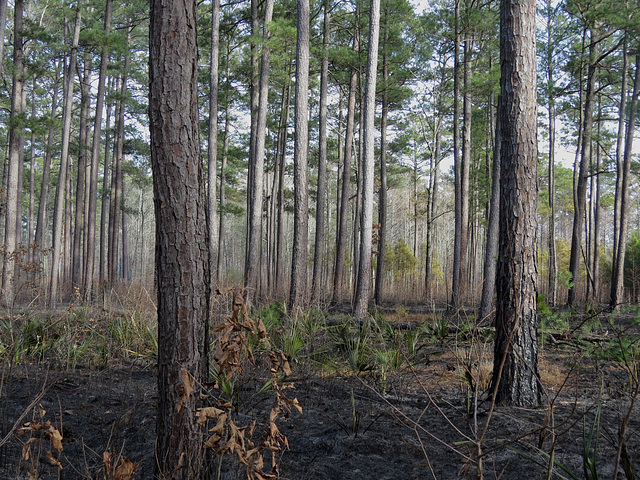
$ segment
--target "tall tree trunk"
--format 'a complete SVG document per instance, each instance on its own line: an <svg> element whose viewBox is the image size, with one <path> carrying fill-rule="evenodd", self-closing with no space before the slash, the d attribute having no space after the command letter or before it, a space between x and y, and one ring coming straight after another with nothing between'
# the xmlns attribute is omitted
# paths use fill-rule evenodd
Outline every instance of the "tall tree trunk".
<svg viewBox="0 0 640 480"><path fill-rule="evenodd" d="M31 130L30 141L30 151L29 158L30 162L29 175L29 207L27 219L27 238L28 258L28 262L32 264L35 260L35 252L33 251L35 216L35 198L36 194L35 189L36 174L35 176L36 162L35 140L36 138L35 130L32 126ZM34 80L32 94L31 117L35 118L36 114L35 89L35 82Z"/></svg>
<svg viewBox="0 0 640 480"><path fill-rule="evenodd" d="M376 305L381 305L384 293L385 255L387 228L387 175L386 166L387 130L389 103L388 98L388 88L389 70L387 49L383 49L382 66L382 105L380 131L381 129L380 148L380 180L378 204L378 212L379 234L377 249L378 249L378 255L376 265L376 269L374 291L374 298ZM389 27L387 14L384 14L384 45L387 45L389 41Z"/></svg>
<svg viewBox="0 0 640 480"><path fill-rule="evenodd" d="M454 112L453 125L453 147L454 169L454 214L455 218L454 229L454 250L451 301L451 307L456 311L460 306L460 289L462 261L462 236L463 232L462 219L462 163L460 153L460 63L459 55L460 49L460 0L455 0L454 15L455 30L454 35L454 75L453 108Z"/></svg>
<svg viewBox="0 0 640 480"><path fill-rule="evenodd" d="M471 158L472 111L471 94L471 48L472 40L468 38L464 41L463 92L463 129L462 162L460 170L461 177L460 182L460 269L458 287L458 295L459 307L465 298L468 285L472 270L469 264L469 198Z"/></svg>
<svg viewBox="0 0 640 480"><path fill-rule="evenodd" d="M267 108L269 85L270 54L269 41L269 30L272 17L274 4L273 0L267 0L265 6L265 14L263 30L263 37L257 118L254 153L251 170L249 189L247 194L250 198L248 214L248 240L244 282L246 303L250 304L255 297L260 294L260 276L263 245L263 195L265 147L267 116L268 112Z"/></svg>
<svg viewBox="0 0 640 480"><path fill-rule="evenodd" d="M7 184L5 223L5 252L2 277L0 288L4 288L4 295L0 302L12 306L14 299L14 284L15 256L17 248L17 221L19 217L19 207L21 203L19 196L19 183L23 180L19 177L21 158L24 142L24 125L20 118L24 112L24 104L22 99L24 94L26 82L24 68L22 31L23 27L23 0L16 0L14 6L14 42L13 61L14 67L11 103L7 177Z"/></svg>
<svg viewBox="0 0 640 480"><path fill-rule="evenodd" d="M218 249L216 275L216 283L220 285L223 279L223 275L226 271L226 265L225 261L226 255L224 254L226 230L225 214L226 198L226 177L227 163L230 140L230 135L229 100L225 101L225 119L223 139L223 147L220 174L220 193L219 191L220 204L218 240ZM230 82L229 77L229 62L226 62L226 71L225 76L228 87ZM229 57L231 45L227 44L227 57Z"/></svg>
<svg viewBox="0 0 640 480"><path fill-rule="evenodd" d="M197 87L198 71L196 33L196 2L188 0L167 2L152 0L150 28L150 124L156 222L156 260L158 291L158 407L156 433L156 477L169 476L173 479L196 480L203 478L203 429L197 423L195 413L198 397L192 387L204 378L207 368L204 340L205 327L209 320L210 277L204 175L200 156Z"/></svg>
<svg viewBox="0 0 640 480"><path fill-rule="evenodd" d="M65 76L63 119L62 146L59 175L54 207L52 259L52 270L49 294L49 304L54 308L57 301L60 264L60 257L62 250L62 234L65 205L69 151L74 84L74 75L77 59L77 52L81 22L81 15L79 5L76 9L75 24L69 66Z"/></svg>
<svg viewBox="0 0 640 480"><path fill-rule="evenodd" d="M4 47L6 28L7 6L7 0L0 0L0 59L4 59ZM2 77L3 71L3 62L0 62L0 78ZM14 13L15 11L15 3L14 5Z"/></svg>
<svg viewBox="0 0 640 480"><path fill-rule="evenodd" d="M286 149L288 134L288 130L291 95L290 96L291 84L287 82L283 94L283 100L280 118L281 118L280 133L281 131L281 145L279 154L278 181L277 208L277 221L275 267L276 297L280 298L286 293L284 273L285 228L284 221L285 212L284 197L284 177L285 171ZM289 67L289 72L291 72L292 65L290 62Z"/></svg>
<svg viewBox="0 0 640 480"><path fill-rule="evenodd" d="M218 239L216 230L217 210L217 196L216 192L218 147L217 143L218 133L218 107L219 75L218 71L219 65L219 35L220 13L220 0L212 0L211 5L211 56L209 72L209 123L208 146L208 218L210 267L218 266L215 260ZM213 272L210 279L218 279L217 273Z"/></svg>
<svg viewBox="0 0 640 480"><path fill-rule="evenodd" d="M353 148L355 121L355 116L356 98L358 75L356 67L352 67L349 89L349 95L347 109L347 122L345 136L344 152L341 189L340 195L339 218L337 235L336 258L332 302L336 305L342 298L342 292L344 280L345 258L348 240L347 235L347 224L348 220L350 191L351 171L351 162L353 154ZM359 52L359 37L357 33L354 35L353 52Z"/></svg>
<svg viewBox="0 0 640 480"><path fill-rule="evenodd" d="M618 309L624 300L624 265L626 252L629 216L629 194L630 172L633 143L638 107L638 98L640 94L640 55L636 55L634 85L628 116L626 127L621 189L622 200L620 206L620 233L618 237L618 246L613 264L611 295L610 304L613 309Z"/></svg>
<svg viewBox="0 0 640 480"><path fill-rule="evenodd" d="M589 60L584 111L584 115L582 149L575 197L573 226L569 270L572 277L572 284L568 292L568 306L574 306L576 299L576 289L579 278L579 268L582 249L582 231L584 223L586 208L586 194L593 138L593 112L595 100L596 62L598 51L596 37L593 30L591 30L589 50Z"/></svg>
<svg viewBox="0 0 640 480"><path fill-rule="evenodd" d="M496 334L494 357L493 386L494 399L499 404L526 406L538 406L542 399L538 368L536 293L537 275L537 192L536 35L536 0L501 0L500 50L501 54L501 94L499 112L500 129L502 137L501 147L500 204L500 242L497 283Z"/></svg>
<svg viewBox="0 0 640 480"><path fill-rule="evenodd" d="M102 121L106 84L106 77L109 58L109 49L106 42L102 48L98 79L94 122L92 144L89 186L89 201L86 228L86 235L87 251L84 275L84 293L86 301L91 299L93 287L96 243L95 239L96 233L96 226L98 191L98 174L100 151L100 146L102 142ZM113 0L106 0L105 5L104 32L105 37L110 36L113 7ZM107 165L108 147L105 145L105 177L107 176ZM100 232L101 239L103 236L103 231L101 227ZM105 127L109 127L109 118ZM108 139L105 139L105 144L108 145ZM103 255L102 248L99 255ZM103 198L102 205L105 203Z"/></svg>
<svg viewBox="0 0 640 480"><path fill-rule="evenodd" d="M625 126L625 121L627 117L626 105L627 101L628 61L628 54L627 37L625 32L622 47L622 56L623 62L621 76L622 76L621 85L620 101L618 111L618 128L616 146L616 176L614 210L614 238L613 243L612 266L611 291L610 297L611 307L617 308L613 302L614 293L617 289L617 284L616 265L618 256L617 252L620 242L621 219L622 189L624 166Z"/></svg>
<svg viewBox="0 0 640 480"><path fill-rule="evenodd" d="M296 82L295 93L295 127L294 150L294 230L292 264L291 285L289 303L290 311L295 315L297 310L303 308L306 301L307 281L308 225L308 112L309 53L310 41L310 7L309 0L297 0L297 7Z"/></svg>
<svg viewBox="0 0 640 480"><path fill-rule="evenodd" d="M103 177L101 203L100 230L100 249L98 275L98 288L102 289L105 283L107 274L108 242L109 235L108 228L109 223L108 219L110 211L110 195L107 194L111 181L109 162L109 156L111 152L111 148L110 144L111 138L111 112L114 105L114 101L108 102L105 123L104 158ZM111 85L110 90L113 90L116 82L115 77L111 77Z"/></svg>
<svg viewBox="0 0 640 480"><path fill-rule="evenodd" d="M120 86L120 103L118 109L118 116L116 122L116 128L113 161L114 165L111 186L111 198L110 203L109 226L108 269L108 281L109 285L113 285L116 281L118 260L119 244L119 227L121 222L120 218L122 211L123 182L122 178L123 146L125 138L124 126L125 120L125 99L127 91L128 72L130 64L130 54L128 51L125 56L124 70L122 74ZM130 30L128 36L128 44L130 39Z"/></svg>
<svg viewBox="0 0 640 480"><path fill-rule="evenodd" d="M43 252L47 247L45 236L47 218L47 214L49 199L49 182L51 166L54 137L54 132L53 121L57 116L58 84L58 80L60 72L60 62L55 63L55 73L51 104L51 112L49 118L50 123L47 132L47 140L44 154L42 175L40 193L38 203L37 220L35 234L35 241L39 249L36 261L44 261Z"/></svg>
<svg viewBox="0 0 640 480"><path fill-rule="evenodd" d="M259 98L259 65L260 61L258 53L258 46L256 40L259 34L259 0L250 0L250 24L251 30L250 53L250 60L251 64L249 81L251 121L250 126L250 138L249 161L247 176L247 186L254 185L253 177L255 173L255 163L257 139ZM254 199L252 193L247 191L247 211L246 234L244 277L246 283L250 243L250 220L253 210L253 203ZM245 297L246 302L251 300Z"/></svg>
<svg viewBox="0 0 640 480"><path fill-rule="evenodd" d="M555 47L553 43L553 15L555 8L551 0L546 0L546 23L547 42L545 54L547 66L546 73L546 92L547 98L549 143L548 158L548 199L550 210L549 216L548 239L549 254L548 277L548 295L547 302L553 306L557 304L557 284L556 280L557 274L556 232L555 197L555 171L556 117L554 67L554 59Z"/></svg>
<svg viewBox="0 0 640 480"><path fill-rule="evenodd" d="M495 141L493 153L492 180L492 185L489 217L488 221L484 268L484 277L480 309L478 317L482 321L487 320L492 312L493 300L495 290L498 250L498 245L500 222L500 179L501 157L501 147L502 139L500 128L502 123L498 120L495 131Z"/></svg>
<svg viewBox="0 0 640 480"><path fill-rule="evenodd" d="M376 89L380 21L380 0L371 0L370 7L369 36L364 107L363 182L360 246L360 260L358 266L357 288L355 296L354 317L359 318L365 318L368 314L368 305L370 297L371 283L372 230L373 218L374 182L375 148L375 123Z"/></svg>
<svg viewBox="0 0 640 480"><path fill-rule="evenodd" d="M85 197L85 185L88 161L87 160L87 130L91 104L91 80L90 57L86 51L83 60L82 78L80 78L81 96L79 131L79 146L77 168L77 176L74 215L74 222L72 250L72 289L80 288L82 284L83 249L82 236L84 226L83 222L84 206L89 201Z"/></svg>
<svg viewBox="0 0 640 480"><path fill-rule="evenodd" d="M323 47L320 84L319 141L318 180L316 207L316 223L312 288L311 296L312 302L317 302L320 298L322 279L322 268L324 263L325 223L325 212L327 193L327 107L328 73L328 56L331 28L330 24L331 6L331 0L324 0L324 18Z"/></svg>

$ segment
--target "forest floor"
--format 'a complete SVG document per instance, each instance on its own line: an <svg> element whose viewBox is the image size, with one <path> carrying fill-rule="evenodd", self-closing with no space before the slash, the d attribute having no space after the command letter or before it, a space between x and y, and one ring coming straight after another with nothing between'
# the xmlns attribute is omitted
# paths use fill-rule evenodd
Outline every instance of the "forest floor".
<svg viewBox="0 0 640 480"><path fill-rule="evenodd" d="M561 333L547 331L540 339L540 370L545 393L545 407L533 409L492 406L488 398L493 346L489 334L451 334L465 330L449 321L438 335L422 342L413 361L404 361L395 368L329 369L304 359L291 361L293 373L287 380L287 397L296 397L304 409L278 421L278 428L287 437L289 447L275 453L280 468L276 478L296 480L311 479L445 479L482 477L487 479L596 478L585 466L601 478L613 478L621 430L624 438L618 478L636 478L640 469L640 408L636 403L638 392L638 321L631 315L617 323L600 321L585 329L586 318L572 317ZM64 368L43 360L4 366L0 391L2 434L0 441L0 479L34 478L95 479L116 478L116 466L136 473L121 478L152 479L154 466L155 416L157 400L156 371L152 359L115 360L101 367L79 364ZM259 420L254 435L257 444L273 404L273 396L258 394L261 383L250 377L235 385L233 414L239 426ZM238 479L247 477L234 455L213 458L211 478ZM420 323L423 314L404 311L402 317ZM61 432L61 445L55 446L56 431ZM265 373L268 367L258 365L253 371ZM268 473L272 455L264 454ZM554 462L553 475L549 476L549 464Z"/></svg>

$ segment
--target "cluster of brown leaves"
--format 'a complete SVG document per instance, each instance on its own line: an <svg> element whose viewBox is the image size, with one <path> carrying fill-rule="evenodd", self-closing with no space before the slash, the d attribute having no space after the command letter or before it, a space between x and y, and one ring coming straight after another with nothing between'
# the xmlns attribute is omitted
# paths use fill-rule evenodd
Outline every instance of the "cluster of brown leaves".
<svg viewBox="0 0 640 480"><path fill-rule="evenodd" d="M105 467L106 477L112 480L133 480L135 472L138 470L139 466L127 459L122 459L117 466L113 459L111 454L106 450L103 454L103 463Z"/></svg>
<svg viewBox="0 0 640 480"><path fill-rule="evenodd" d="M211 434L205 444L205 448L212 450L218 455L235 455L240 463L246 466L247 480L269 480L276 479L278 475L278 466L276 452L289 447L287 437L279 431L276 421L282 415L289 416L293 408L302 414L302 408L297 399L290 399L283 392L284 388L279 384L279 378L291 375L291 369L288 361L283 352L274 348L271 342L266 328L261 319L254 320L249 317L242 295L237 291L233 291L233 315L214 330L220 332L219 341L219 353L216 360L220 371L228 379L243 372L241 361L243 353L251 364L255 364L255 359L248 341L248 334L255 334L263 348L268 354L270 365L271 385L276 398L275 406L271 409L267 427L264 437L258 445L252 440L257 421L255 420L248 426L238 427L231 417L232 405L227 403L198 409L197 414L198 424L205 425L209 419L215 420L215 425L208 430ZM263 451L269 451L272 455L272 468L270 473L263 472L264 464Z"/></svg>
<svg viewBox="0 0 640 480"><path fill-rule="evenodd" d="M49 420L44 421L46 410L40 405L38 405L38 414L41 420L34 420L26 423L18 429L18 435L30 435L30 438L23 444L22 451L22 458L26 461L37 460L38 456L34 450L36 446L40 445L43 438L48 437L51 447L54 451L45 448L45 456L49 463L60 470L64 468L60 458L63 448L63 436L58 428L55 427ZM134 475L139 467L129 460L123 459L118 463L113 461L111 454L107 451L105 451L102 458L105 469L105 479L114 480L134 480ZM39 478L37 471L33 467L29 473L29 478Z"/></svg>
<svg viewBox="0 0 640 480"><path fill-rule="evenodd" d="M32 436L23 444L22 452L22 456L25 461L31 460L33 455L32 448L34 448L45 435L48 436L51 446L57 453L49 449L45 449L45 455L50 464L56 467L60 470L64 468L59 458L63 448L62 442L63 438L60 432L56 427L52 425L51 421L34 420L25 424L17 430L19 435L24 435L28 434ZM38 408L40 418L44 419L46 412L40 404Z"/></svg>

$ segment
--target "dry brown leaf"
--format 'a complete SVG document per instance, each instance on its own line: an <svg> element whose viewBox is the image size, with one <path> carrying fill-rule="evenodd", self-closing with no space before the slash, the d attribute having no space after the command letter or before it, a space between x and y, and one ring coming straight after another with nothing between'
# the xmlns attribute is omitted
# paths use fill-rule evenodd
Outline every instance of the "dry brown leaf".
<svg viewBox="0 0 640 480"><path fill-rule="evenodd" d="M218 449L219 447L219 443L222 437L217 434L213 434L204 444L204 448L207 449Z"/></svg>
<svg viewBox="0 0 640 480"><path fill-rule="evenodd" d="M51 425L49 425L46 431L50 437L53 448L60 453L63 449L62 442L63 438L59 430Z"/></svg>
<svg viewBox="0 0 640 480"><path fill-rule="evenodd" d="M133 476L140 467L127 459L123 459L119 466L117 468L113 476L113 480L133 480L134 478Z"/></svg>
<svg viewBox="0 0 640 480"><path fill-rule="evenodd" d="M63 466L61 462L54 455L51 451L47 450L46 451L46 457L50 464L54 466L56 466L60 469L63 469Z"/></svg>
<svg viewBox="0 0 640 480"><path fill-rule="evenodd" d="M179 402L177 407L177 411L180 412L186 401L192 394L195 381L194 377L184 368L181 368L180 376L181 384L176 387L181 394Z"/></svg>
<svg viewBox="0 0 640 480"><path fill-rule="evenodd" d="M38 439L34 438L30 438L23 446L22 451L22 456L25 461L29 461L31 454L31 449L30 445L34 443Z"/></svg>
<svg viewBox="0 0 640 480"><path fill-rule="evenodd" d="M205 425L207 420L211 418L217 418L226 413L219 408L213 407L205 407L203 408L198 408L196 412L197 420L197 424L201 425L201 426Z"/></svg>
<svg viewBox="0 0 640 480"><path fill-rule="evenodd" d="M104 451L106 452L103 452L103 464L105 465L105 469L108 475L111 475L113 468L112 456L111 455L108 451Z"/></svg>

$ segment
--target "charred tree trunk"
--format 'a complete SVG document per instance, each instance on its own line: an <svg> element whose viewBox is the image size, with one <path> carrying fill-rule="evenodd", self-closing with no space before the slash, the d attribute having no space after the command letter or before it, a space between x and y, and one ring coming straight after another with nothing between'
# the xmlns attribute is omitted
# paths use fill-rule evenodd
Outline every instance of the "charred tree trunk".
<svg viewBox="0 0 640 480"><path fill-rule="evenodd" d="M501 93L499 117L501 135L500 222L499 251L497 285L496 334L494 357L493 386L494 399L499 404L526 406L538 406L542 399L538 368L536 293L537 277L537 190L536 45L536 0L502 0L500 37L501 55Z"/></svg>
<svg viewBox="0 0 640 480"><path fill-rule="evenodd" d="M150 30L150 126L156 224L156 260L158 291L158 406L156 440L156 477L197 480L203 477L203 428L197 425L195 412L198 395L193 391L197 380L202 381L206 375L205 329L209 319L210 278L204 176L200 155L197 86L196 1L187 0L167 2L152 0Z"/></svg>

